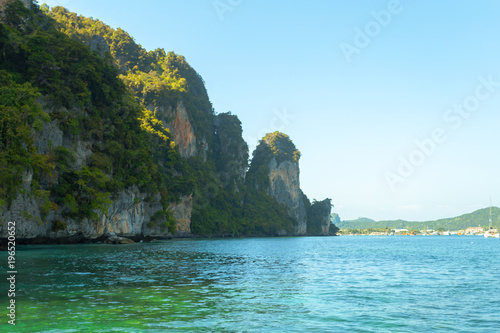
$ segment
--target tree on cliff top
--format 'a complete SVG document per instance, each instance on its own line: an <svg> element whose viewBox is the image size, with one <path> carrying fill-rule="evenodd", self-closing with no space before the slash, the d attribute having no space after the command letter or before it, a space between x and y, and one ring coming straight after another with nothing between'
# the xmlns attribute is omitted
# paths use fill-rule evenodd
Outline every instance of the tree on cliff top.
<svg viewBox="0 0 500 333"><path fill-rule="evenodd" d="M273 154L277 157L279 163L286 160L290 160L296 163L299 161L301 154L289 137L289 136L283 133L277 131L272 133L268 133L260 142L260 144L267 144L271 150Z"/></svg>

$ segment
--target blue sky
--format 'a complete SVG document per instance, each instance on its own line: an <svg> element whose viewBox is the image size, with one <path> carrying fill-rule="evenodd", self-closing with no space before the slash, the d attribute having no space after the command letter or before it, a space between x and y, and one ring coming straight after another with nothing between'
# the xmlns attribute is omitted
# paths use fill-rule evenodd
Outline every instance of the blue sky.
<svg viewBox="0 0 500 333"><path fill-rule="evenodd" d="M488 206L490 194L494 205L500 206L500 153L496 145L500 140L500 35L500 2L483 0L471 1L359 0L355 1L191 0L138 1L52 0L45 2L51 7L60 5L80 14L100 19L115 28L120 27L128 32L146 49L162 48L184 55L188 61L203 77L216 112L233 111L243 123L244 137L252 148L266 131L280 130L290 136L301 152L301 187L311 199L332 198L335 211L344 219L356 218L426 220L455 216Z"/></svg>

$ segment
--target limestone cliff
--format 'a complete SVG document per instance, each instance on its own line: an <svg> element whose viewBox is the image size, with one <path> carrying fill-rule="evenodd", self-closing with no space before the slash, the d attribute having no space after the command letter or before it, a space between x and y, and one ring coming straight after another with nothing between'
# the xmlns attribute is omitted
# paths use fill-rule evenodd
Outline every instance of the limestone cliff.
<svg viewBox="0 0 500 333"><path fill-rule="evenodd" d="M242 130L241 123L237 116L233 115L229 112L216 115L214 122L216 143L215 150L217 169L223 186L229 186L237 192L241 190L245 179L246 171L248 164L248 146L242 137Z"/></svg>
<svg viewBox="0 0 500 333"><path fill-rule="evenodd" d="M196 155L197 151L197 140L187 112L185 107L180 100L174 108L170 106L166 107L162 106L158 107L157 116L171 133L174 141L177 146L182 157L187 158Z"/></svg>
<svg viewBox="0 0 500 333"><path fill-rule="evenodd" d="M101 107L81 103L56 103L50 94L39 95L37 90L23 91L27 88L12 81L10 74L0 71L2 79L2 89L20 97L22 101L11 105L9 100L2 100L2 117L21 114L16 108L25 104L40 115L37 125L29 128L23 142L17 147L1 150L2 159L8 164L19 161L18 153L28 157L22 164L4 168L2 176L12 180L12 172L18 184L9 191L0 183L0 238L7 238L6 221L17 221L16 238L21 241L36 240L55 242L70 242L96 239L107 234L113 234L134 238L184 236L190 234L190 218L192 206L192 197L177 170L183 168L168 161L179 156L174 149L175 145L169 141L168 132L152 127L155 123L133 101L123 102L128 97L108 64L82 49L82 54L96 62L111 73L105 80L100 78L102 84L116 85L116 97L94 102ZM174 126L182 146L181 152L187 157L192 153L195 141L184 106L180 102L174 113ZM19 126L18 122L11 124L2 122L0 129L2 133ZM8 144L15 141L2 139L2 145ZM169 194L173 186L175 182L177 192ZM32 97L24 102L22 93ZM92 81L90 85L98 86L98 82ZM156 171L162 166L163 173ZM155 145L152 152L150 146ZM160 177L168 178L162 181Z"/></svg>
<svg viewBox="0 0 500 333"><path fill-rule="evenodd" d="M312 205L313 212L315 212L315 215L318 216L319 221L321 228L320 235L326 236L331 234L330 230L331 222L330 218L332 205L331 203L331 199L326 199L316 203Z"/></svg>
<svg viewBox="0 0 500 333"><path fill-rule="evenodd" d="M277 158L273 157L269 163L269 174L270 186L268 193L280 203L286 205L290 214L298 221L294 227L296 235L303 235L306 233L307 223L306 211L305 210L304 203L300 195L299 167L297 162L286 160L279 162Z"/></svg>
<svg viewBox="0 0 500 333"><path fill-rule="evenodd" d="M188 196L182 196L179 203L171 203L168 208L173 212L173 216L176 221L176 229L175 236L184 237L191 235L191 220L193 205L193 195L191 194Z"/></svg>
<svg viewBox="0 0 500 333"><path fill-rule="evenodd" d="M162 209L158 196L151 200L146 200L147 195L140 192L136 186L118 193L105 213L101 213L96 219L85 218L78 220L64 216L65 207L61 206L57 210L50 212L48 216L43 218L41 201L36 198L34 194L29 191L33 174L25 173L23 187L25 193L19 193L8 209L0 209L0 221L17 221L16 238L20 240L38 239L42 240L75 241L81 241L87 239L95 239L110 233L114 233L121 236L136 237L142 237L151 236L156 237L167 236L168 232L164 228L147 226L151 220L151 216ZM0 224L0 238L7 238L7 232L5 223Z"/></svg>
<svg viewBox="0 0 500 333"><path fill-rule="evenodd" d="M163 237L172 236L183 237L191 235L190 225L192 206L192 196L182 196L179 203L172 203L168 206L177 222L177 229L172 235L164 225L152 223L152 216L157 212L162 211L159 194L151 199L145 194L140 192L136 186L126 190L119 192L106 212L101 214L94 220L88 219L76 220L63 215L64 206L57 211L52 212L42 221L40 203L29 191L32 175L26 172L23 187L26 191L18 195L8 210L0 210L0 221L17 221L16 238L20 240L38 239L42 241L58 241L69 242L95 239L111 233L121 236L134 238L153 237ZM7 238L6 223L0 223L0 238Z"/></svg>
<svg viewBox="0 0 500 333"><path fill-rule="evenodd" d="M305 198L308 221L307 230L307 235L318 235L327 236L331 234L330 228L332 223L331 222L331 207L332 209L331 199L326 199L322 201L315 201L311 204L309 204L309 200Z"/></svg>
<svg viewBox="0 0 500 333"><path fill-rule="evenodd" d="M17 239L38 239L54 242L93 240L108 234L139 239L145 237L185 237L193 234L210 236L267 235L326 235L329 231L324 217L329 214L329 204L310 203L300 189L299 152L287 136L278 132L267 135L255 151L249 168L247 143L243 140L241 121L231 113L215 113L200 75L189 65L184 57L161 49L146 51L121 29L114 29L97 20L76 15L58 6L49 13L35 5L31 11L17 2L18 13L29 30L14 24L2 24L0 31L6 41L0 59L3 65L0 71L0 116L7 121L0 122L0 133L15 133L15 140L0 138L0 238L6 238L5 221L17 221Z"/></svg>
<svg viewBox="0 0 500 333"><path fill-rule="evenodd" d="M44 198L38 198L36 192L32 190L33 170L27 170L23 175L22 189L8 207L0 207L0 238L7 238L6 221L17 221L16 239L33 239L67 241L77 241L95 239L110 233L122 236L135 238L150 237L185 236L190 234L190 221L193 202L192 195L181 196L178 202L171 202L168 207L177 223L176 231L172 233L161 223L153 223L153 215L163 211L160 194L151 195L140 191L136 185L120 191L112 196L110 205L93 219L88 218L76 219L68 216L68 206L63 204L46 214L42 213ZM70 135L65 135L56 121L44 123L40 132L35 133L34 142L38 152L42 154L52 154L59 149L73 152L73 159L70 168L77 171L88 167L92 153L93 143ZM42 185L51 186L59 179L50 177L41 181Z"/></svg>
<svg viewBox="0 0 500 333"><path fill-rule="evenodd" d="M254 152L249 172L248 185L254 187L258 190L263 190L272 198L285 207L288 214L294 219L293 228L293 234L298 235L305 235L307 226L306 213L300 190L299 170L298 161L300 157L300 153L295 146L287 136L278 132L267 134L263 139Z"/></svg>
<svg viewBox="0 0 500 333"><path fill-rule="evenodd" d="M279 203L286 206L288 214L294 218L293 235L329 235L331 200L329 199L311 204L300 188L300 174L299 165L300 153L288 136L279 132L274 132L266 135L261 141L254 154L249 172L252 176L252 186L265 189L266 193L276 200Z"/></svg>

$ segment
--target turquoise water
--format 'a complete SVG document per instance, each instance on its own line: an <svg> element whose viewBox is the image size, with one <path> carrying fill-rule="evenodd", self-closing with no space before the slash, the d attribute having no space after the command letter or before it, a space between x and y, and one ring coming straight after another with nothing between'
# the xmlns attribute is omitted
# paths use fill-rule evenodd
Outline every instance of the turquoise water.
<svg viewBox="0 0 500 333"><path fill-rule="evenodd" d="M18 247L17 326L8 326L4 314L0 331L15 332L496 332L500 330L500 241L476 236L400 237L345 237L177 240L127 245L71 245ZM2 281L1 308L5 309L7 284ZM2 269L6 273L6 253L2 253Z"/></svg>

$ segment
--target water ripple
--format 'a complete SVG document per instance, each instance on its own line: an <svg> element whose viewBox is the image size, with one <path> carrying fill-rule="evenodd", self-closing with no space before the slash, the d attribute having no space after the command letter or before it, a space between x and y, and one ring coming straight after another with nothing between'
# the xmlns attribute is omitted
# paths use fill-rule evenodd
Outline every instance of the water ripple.
<svg viewBox="0 0 500 333"><path fill-rule="evenodd" d="M367 237L235 239L215 240L179 240L122 246L88 245L21 247L17 257L20 263L17 302L20 315L18 332L159 332L168 331L217 332L491 332L500 327L498 316L500 305L497 295L500 285L500 243L485 239L465 237L395 237L382 239Z"/></svg>

